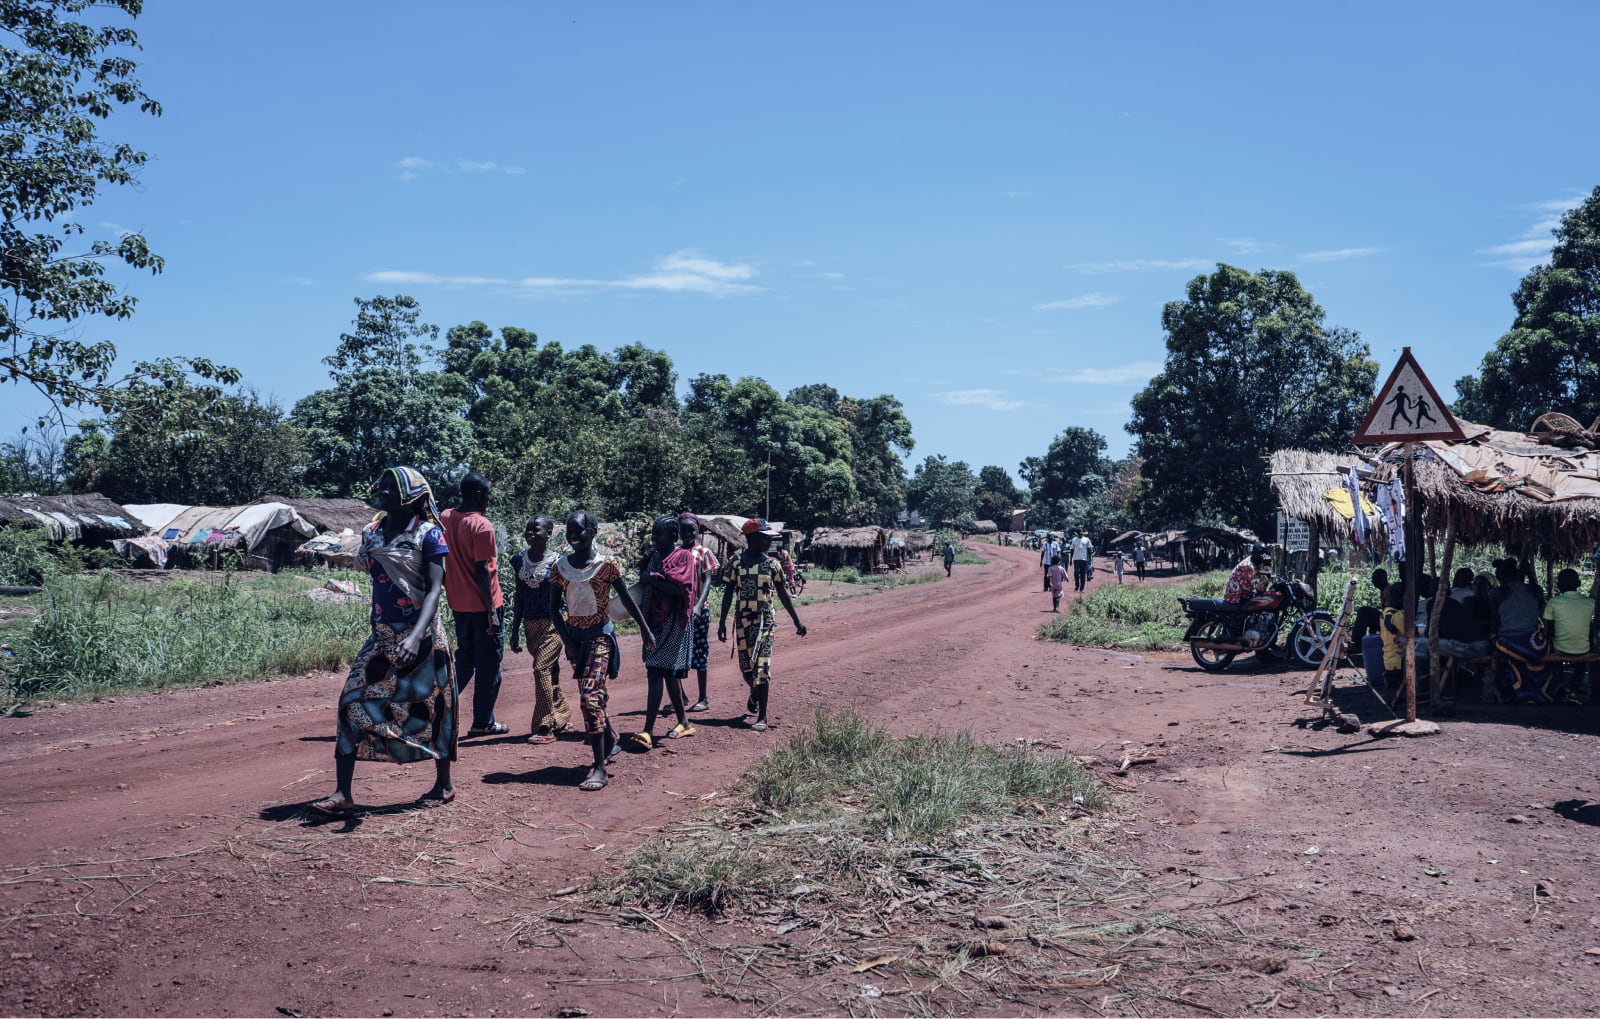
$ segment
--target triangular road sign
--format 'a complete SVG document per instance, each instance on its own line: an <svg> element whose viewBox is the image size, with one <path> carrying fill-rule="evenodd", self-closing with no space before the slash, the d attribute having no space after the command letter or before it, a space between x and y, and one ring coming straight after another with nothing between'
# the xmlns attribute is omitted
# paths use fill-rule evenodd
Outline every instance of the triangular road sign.
<svg viewBox="0 0 1600 1019"><path fill-rule="evenodd" d="M1353 444L1360 445L1429 440L1465 440L1464 432L1406 347L1354 436Z"/></svg>

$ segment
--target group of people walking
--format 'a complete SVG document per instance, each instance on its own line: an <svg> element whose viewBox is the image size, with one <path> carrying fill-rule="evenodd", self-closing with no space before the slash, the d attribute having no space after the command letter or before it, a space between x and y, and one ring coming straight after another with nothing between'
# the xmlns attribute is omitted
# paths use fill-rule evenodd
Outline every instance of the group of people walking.
<svg viewBox="0 0 1600 1019"><path fill-rule="evenodd" d="M736 605L735 640L751 730L767 730L776 601L784 607L800 636L807 634L787 589L785 563L768 554L778 533L759 518L743 524L744 550L723 564L700 541L699 519L692 513L658 516L652 527L651 545L637 564L638 585L628 588L622 563L595 550L599 521L584 509L565 520L566 556L550 548L557 523L543 513L530 518L522 535L527 548L515 554L509 642L514 654L526 648L533 662L535 702L528 743L553 744L569 726L572 711L559 683L562 660L570 667L593 763L578 788L591 792L607 786L610 766L625 744L640 752L652 749L665 694L676 722L665 738L680 739L696 733L687 715L708 710L710 595L722 588L717 640L728 640L728 615ZM371 486L380 513L363 531L356 563L372 580L372 632L353 662L339 700L335 792L308 805L315 814L340 814L355 808L351 785L356 761L435 762L435 782L422 799L449 803L455 796L450 765L458 758L458 695L473 684L470 737L507 735L511 727L495 717L507 623L494 527L486 515L491 493L488 481L475 473L462 479L458 507L440 513L427 480L411 467L387 468ZM620 735L609 712L608 685L622 665L612 617L632 618L640 630L647 681L644 729ZM439 620L440 597L446 597L455 621L456 649L453 660ZM682 684L691 670L698 674L698 699L689 705Z"/></svg>
<svg viewBox="0 0 1600 1019"><path fill-rule="evenodd" d="M1071 562L1071 575L1075 593L1084 591L1093 576L1095 549L1085 530L1064 545L1052 536L1045 537L1040 545L1040 564L1044 572L1043 590L1052 595L1052 612L1058 612L1068 575L1063 558ZM1142 540L1135 543L1131 558L1138 579L1142 581L1145 577L1147 550ZM1118 583L1122 583L1129 557L1119 550L1113 550L1110 554L1110 564Z"/></svg>

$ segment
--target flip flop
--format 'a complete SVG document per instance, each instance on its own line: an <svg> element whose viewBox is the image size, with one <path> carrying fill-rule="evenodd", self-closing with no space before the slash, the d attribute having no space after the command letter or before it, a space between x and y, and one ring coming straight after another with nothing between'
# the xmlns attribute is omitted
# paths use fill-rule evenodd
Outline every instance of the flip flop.
<svg viewBox="0 0 1600 1019"><path fill-rule="evenodd" d="M336 797L329 796L307 804L305 808L308 812L322 816L332 817L345 815L354 809L354 804L347 806L336 806Z"/></svg>
<svg viewBox="0 0 1600 1019"><path fill-rule="evenodd" d="M457 796L453 788L447 793L440 796L432 796L426 793L419 798L419 802L443 805L452 803Z"/></svg>
<svg viewBox="0 0 1600 1019"><path fill-rule="evenodd" d="M647 732L628 733L623 739L633 748L642 752L646 752L653 748L654 743L652 735Z"/></svg>
<svg viewBox="0 0 1600 1019"><path fill-rule="evenodd" d="M694 727L686 723L682 723L675 726L672 730L667 733L665 738L674 739L678 739L694 735L696 731Z"/></svg>
<svg viewBox="0 0 1600 1019"><path fill-rule="evenodd" d="M492 735L498 736L509 733L510 729L507 724L499 722L493 722L489 726L482 728L470 728L467 733L467 738L473 738Z"/></svg>
<svg viewBox="0 0 1600 1019"><path fill-rule="evenodd" d="M554 732L545 731L543 732L533 732L528 738L528 744L539 745L553 743L557 741L557 736Z"/></svg>
<svg viewBox="0 0 1600 1019"><path fill-rule="evenodd" d="M702 699L685 709L688 712L704 712L709 710L709 701Z"/></svg>
<svg viewBox="0 0 1600 1019"><path fill-rule="evenodd" d="M752 730L759 732L767 731L769 727L767 722L763 720L759 720L751 725Z"/></svg>
<svg viewBox="0 0 1600 1019"><path fill-rule="evenodd" d="M608 778L602 778L592 774L579 784L578 788L582 791L597 791L605 788L608 783Z"/></svg>

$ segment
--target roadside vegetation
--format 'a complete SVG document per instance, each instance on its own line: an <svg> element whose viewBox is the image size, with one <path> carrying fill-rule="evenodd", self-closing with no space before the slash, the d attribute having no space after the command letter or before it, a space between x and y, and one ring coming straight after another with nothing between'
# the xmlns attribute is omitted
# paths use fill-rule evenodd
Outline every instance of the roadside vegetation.
<svg viewBox="0 0 1600 1019"><path fill-rule="evenodd" d="M188 576L154 582L129 579L107 571L47 578L42 593L9 603L8 626L0 632L7 654L0 658L0 676L7 705L45 698L92 697L120 691L141 691L205 685L339 668L356 652L367 634L369 603L366 597L318 601L305 595L330 577L354 580L366 591L367 578L347 572L219 573L203 577Z"/></svg>
<svg viewBox="0 0 1600 1019"><path fill-rule="evenodd" d="M1228 571L1216 571L1198 576L1181 586L1131 583L1101 585L1082 598L1064 599L1062 615L1044 624L1038 633L1041 637L1063 643L1143 651L1171 650L1179 647L1188 623L1178 598L1219 598L1227 583Z"/></svg>
<svg viewBox="0 0 1600 1019"><path fill-rule="evenodd" d="M1007 1000L1040 1008L1067 989L1083 989L1100 1007L1122 1014L1177 1014L1195 1007L1194 973L1229 970L1268 946L1291 958L1298 948L1184 907L1201 904L1189 877L1169 881L1108 857L1098 846L1099 833L1118 830L1103 788L1076 758L1030 741L991 746L962 732L896 737L853 712L821 709L810 724L741 778L724 804L667 827L625 857L617 875L596 880L587 910L659 932L712 992L761 1010L837 1014L964 1014L975 1000ZM567 921L568 908L512 917L520 943L533 943Z"/></svg>

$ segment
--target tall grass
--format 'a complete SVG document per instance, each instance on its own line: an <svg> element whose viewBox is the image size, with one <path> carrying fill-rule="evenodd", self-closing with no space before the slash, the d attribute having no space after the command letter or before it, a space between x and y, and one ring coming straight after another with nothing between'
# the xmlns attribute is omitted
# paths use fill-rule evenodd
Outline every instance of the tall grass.
<svg viewBox="0 0 1600 1019"><path fill-rule="evenodd" d="M43 594L34 597L39 612L33 626L10 639L13 656L4 660L3 678L9 699L20 700L49 696L87 696L127 690L157 690L337 668L356 652L368 631L369 604L314 601L301 593L330 576L286 572L275 575L229 573L150 584L105 573L51 578ZM350 573L366 590L367 579Z"/></svg>
<svg viewBox="0 0 1600 1019"><path fill-rule="evenodd" d="M1069 601L1064 615L1041 626L1040 636L1046 639L1088 646L1127 648L1137 650L1167 650L1179 645L1188 624L1178 598L1219 598L1227 583L1228 571L1217 571L1196 577L1183 586L1128 584L1100 586L1082 598Z"/></svg>

